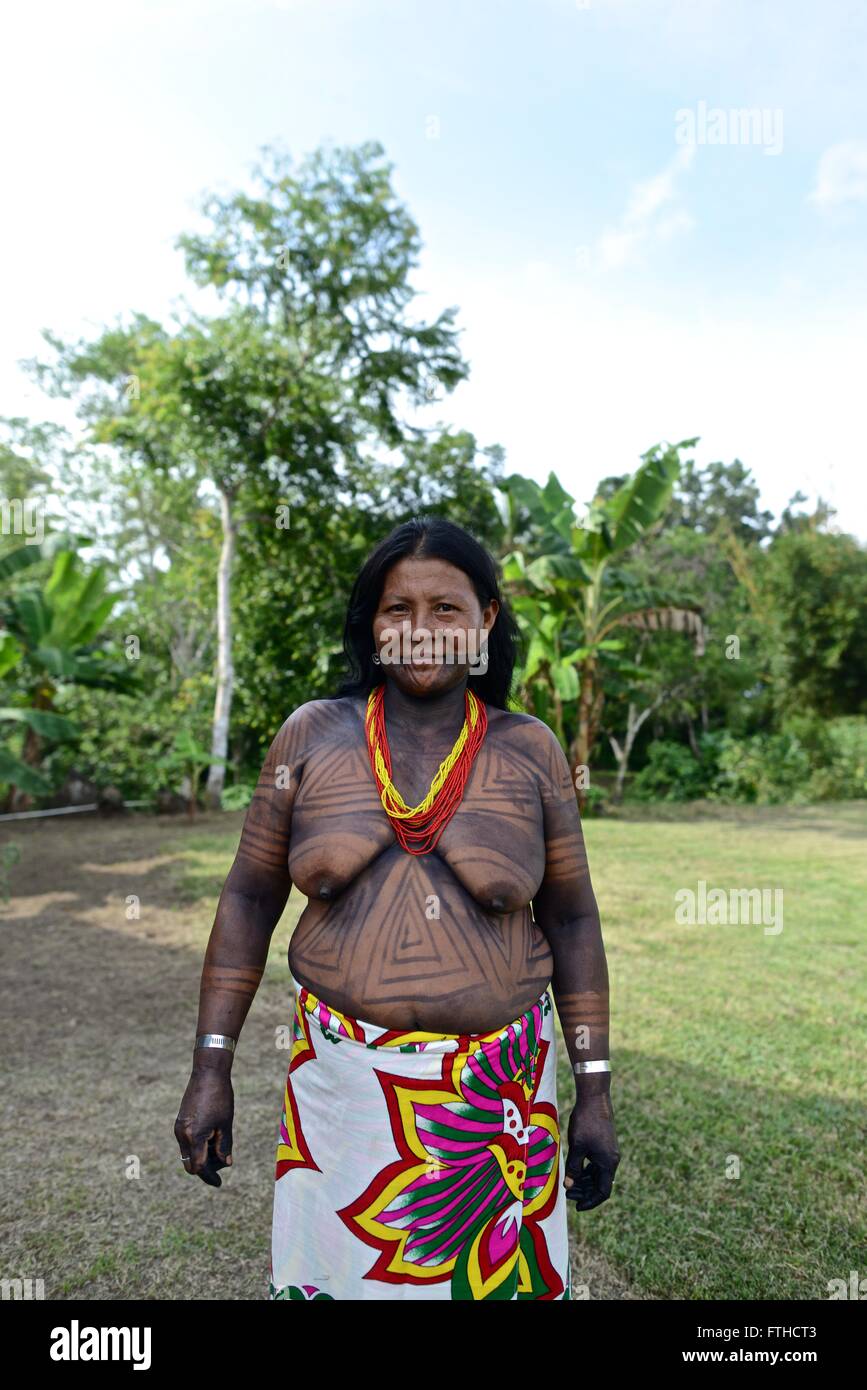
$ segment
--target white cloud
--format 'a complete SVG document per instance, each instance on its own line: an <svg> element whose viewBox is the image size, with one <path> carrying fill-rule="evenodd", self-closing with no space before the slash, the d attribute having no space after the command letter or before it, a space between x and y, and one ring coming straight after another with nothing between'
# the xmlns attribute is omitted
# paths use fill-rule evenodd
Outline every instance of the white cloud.
<svg viewBox="0 0 867 1390"><path fill-rule="evenodd" d="M554 274L554 268L549 261L542 259L535 259L527 262L524 267L524 273L530 282L534 284L542 284L550 282Z"/></svg>
<svg viewBox="0 0 867 1390"><path fill-rule="evenodd" d="M809 195L809 201L825 207L838 205L845 202L867 202L867 141L851 140L836 144L823 152L819 163L816 185Z"/></svg>
<svg viewBox="0 0 867 1390"><path fill-rule="evenodd" d="M668 208L679 198L678 177L691 166L695 153L694 145L684 145L661 172L636 184L631 191L625 212L619 225L604 232L598 240L598 253L602 267L608 269L617 268L636 258L642 247L650 240L669 240L672 236L692 230L694 219L682 208ZM664 209L668 209L667 215L660 215Z"/></svg>
<svg viewBox="0 0 867 1390"><path fill-rule="evenodd" d="M655 229L658 239L666 241L677 235L691 231L696 225L695 219L686 210L680 209L658 222Z"/></svg>
<svg viewBox="0 0 867 1390"><path fill-rule="evenodd" d="M602 266L608 269L620 267L632 259L633 253L640 245L643 239L643 235L636 231L605 232L600 238L598 244L598 250Z"/></svg>

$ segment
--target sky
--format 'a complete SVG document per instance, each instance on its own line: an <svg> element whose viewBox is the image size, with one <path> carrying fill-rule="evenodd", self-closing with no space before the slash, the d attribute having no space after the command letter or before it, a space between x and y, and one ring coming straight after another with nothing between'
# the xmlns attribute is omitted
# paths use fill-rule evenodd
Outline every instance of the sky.
<svg viewBox="0 0 867 1390"><path fill-rule="evenodd" d="M832 503L840 526L867 539L867 464L863 429L867 349L867 5L839 0L419 0L175 0L32 2L6 14L0 109L6 189L0 357L0 413L71 422L70 407L47 399L18 363L46 352L39 331L87 337L136 310L166 321L189 287L175 237L198 225L202 197L244 187L263 146L275 143L299 159L319 145L379 140L394 167L393 186L420 228L423 244L410 313L431 318L454 305L470 378L424 414L424 423L473 430L480 448L502 444L507 468L544 481L551 469L581 504L605 475L629 473L652 445L699 435L696 462L740 460L754 472L765 505L777 515L797 489Z"/></svg>

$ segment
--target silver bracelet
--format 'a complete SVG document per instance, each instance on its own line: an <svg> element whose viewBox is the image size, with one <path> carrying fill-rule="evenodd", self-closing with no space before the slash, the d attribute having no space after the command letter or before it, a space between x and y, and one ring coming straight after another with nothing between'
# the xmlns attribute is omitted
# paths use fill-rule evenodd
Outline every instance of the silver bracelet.
<svg viewBox="0 0 867 1390"><path fill-rule="evenodd" d="M197 1036L194 1050L201 1048L225 1048L234 1053L236 1044L236 1040L228 1036L217 1034L208 1033Z"/></svg>
<svg viewBox="0 0 867 1390"><path fill-rule="evenodd" d="M573 1069L575 1073L610 1072L610 1060L606 1059L604 1060L597 1060L575 1063Z"/></svg>

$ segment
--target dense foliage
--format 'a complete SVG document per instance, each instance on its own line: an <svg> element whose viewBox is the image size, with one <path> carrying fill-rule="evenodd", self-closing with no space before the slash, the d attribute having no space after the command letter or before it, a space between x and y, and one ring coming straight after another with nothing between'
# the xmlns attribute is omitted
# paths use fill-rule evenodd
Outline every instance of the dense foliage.
<svg viewBox="0 0 867 1390"><path fill-rule="evenodd" d="M7 419L0 451L0 801L9 810L60 798L69 777L140 800L195 787L209 764L227 768L223 806L243 805L268 743L291 709L337 685L346 597L364 556L393 525L426 510L468 526L496 554L526 642L513 702L550 723L571 758L580 802L592 810L623 796L646 800L802 801L867 795L867 552L822 503L810 514L798 495L778 520L760 506L756 482L740 460L697 468L690 441L654 447L620 476L601 478L593 498L573 498L553 472L544 486L505 471L503 450L464 431L414 423L469 371L457 348L452 308L428 324L409 317L418 230L395 196L378 145L318 153L296 171L277 158L260 174L258 194L210 201L211 231L180 238L192 281L216 294L219 312L164 327L140 312L88 342L69 345L46 333L53 359L32 366L46 390L75 398L85 435L74 441L57 426ZM41 544L15 527L15 498L38 508L47 536ZM216 702L228 729L223 761L214 735Z"/></svg>

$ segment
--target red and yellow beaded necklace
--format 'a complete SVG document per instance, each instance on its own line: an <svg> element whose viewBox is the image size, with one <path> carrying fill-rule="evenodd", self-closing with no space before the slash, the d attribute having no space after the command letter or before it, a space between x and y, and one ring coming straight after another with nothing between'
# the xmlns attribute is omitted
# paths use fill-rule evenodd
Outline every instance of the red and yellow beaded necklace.
<svg viewBox="0 0 867 1390"><path fill-rule="evenodd" d="M450 753L440 766L423 801L413 808L408 807L392 781L392 766L385 725L383 683L370 692L367 704L365 729L372 771L380 792L380 798L400 844L409 853L423 855L431 851L459 805L474 760L484 739L487 727L486 706L467 688L465 695L466 717L460 733Z"/></svg>

